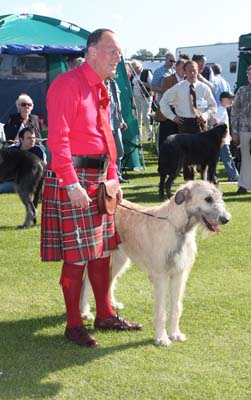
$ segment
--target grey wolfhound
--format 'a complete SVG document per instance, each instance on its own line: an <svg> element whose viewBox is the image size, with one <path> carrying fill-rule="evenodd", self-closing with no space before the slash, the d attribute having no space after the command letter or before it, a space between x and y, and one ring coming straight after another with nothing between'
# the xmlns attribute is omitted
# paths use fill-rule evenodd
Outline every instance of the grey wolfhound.
<svg viewBox="0 0 251 400"><path fill-rule="evenodd" d="M196 231L200 224L209 231L220 233L220 225L227 223L231 216L225 208L221 191L212 184L206 181L190 181L178 189L172 199L165 201L161 206L145 207L125 200L118 206L115 217L116 227L123 243L112 253L112 271L111 298L114 302L113 290L116 278L128 263L128 258L148 273L149 278L153 285L154 295L154 324L156 333L154 343L158 345L167 346L173 341L185 341L186 337L180 330L179 323L182 312L182 302L186 284L190 271L195 261L196 253ZM88 295L84 287L80 308L84 313L87 309ZM166 310L167 292L169 286L170 311L169 318L169 329L167 334L166 325L167 314Z"/></svg>

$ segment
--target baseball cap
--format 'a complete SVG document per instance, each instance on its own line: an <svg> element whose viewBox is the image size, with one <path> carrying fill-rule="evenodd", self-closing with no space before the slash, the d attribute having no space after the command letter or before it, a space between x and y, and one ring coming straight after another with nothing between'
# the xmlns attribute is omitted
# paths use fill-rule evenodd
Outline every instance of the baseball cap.
<svg viewBox="0 0 251 400"><path fill-rule="evenodd" d="M229 99L234 98L234 94L226 91L223 91L220 95L220 99L227 98L231 98Z"/></svg>

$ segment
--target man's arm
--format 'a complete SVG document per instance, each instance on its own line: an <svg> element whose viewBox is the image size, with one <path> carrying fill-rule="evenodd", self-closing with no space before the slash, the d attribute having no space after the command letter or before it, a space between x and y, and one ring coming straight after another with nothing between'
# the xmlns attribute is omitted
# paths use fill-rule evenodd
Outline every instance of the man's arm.
<svg viewBox="0 0 251 400"><path fill-rule="evenodd" d="M161 84L162 81L161 72L160 73L158 68L157 70L154 71L153 77L151 83L151 90L155 92L162 93L162 89Z"/></svg>
<svg viewBox="0 0 251 400"><path fill-rule="evenodd" d="M171 106L175 106L176 92L176 85L174 85L174 86L166 91L165 92L162 97L159 103L161 112L166 118L171 120L179 124L183 122L183 119L177 115L173 113Z"/></svg>
<svg viewBox="0 0 251 400"><path fill-rule="evenodd" d="M218 86L214 79L214 76L212 75L210 75L210 80L208 80L205 78L200 74L198 76L198 80L202 82L208 86L211 90L214 95L217 92Z"/></svg>

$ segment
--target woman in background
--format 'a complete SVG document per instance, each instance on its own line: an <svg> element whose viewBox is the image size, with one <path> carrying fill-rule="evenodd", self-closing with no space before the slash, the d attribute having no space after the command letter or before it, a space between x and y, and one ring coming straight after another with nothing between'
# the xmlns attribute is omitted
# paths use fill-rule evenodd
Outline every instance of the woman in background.
<svg viewBox="0 0 251 400"><path fill-rule="evenodd" d="M237 194L246 194L248 190L251 190L251 65L249 65L247 69L248 84L245 86L239 88L235 96L231 111L231 122L233 142L236 144L240 144L241 156L241 165L238 183L239 188L238 189Z"/></svg>
<svg viewBox="0 0 251 400"><path fill-rule="evenodd" d="M7 122L4 127L5 135L7 141L15 141L19 142L19 138L18 135L21 130L26 127L30 127L34 129L37 138L41 138L40 130L39 125L39 120L38 116L30 114L33 108L33 102L31 98L26 94L20 94L16 101L17 113L10 115Z"/></svg>

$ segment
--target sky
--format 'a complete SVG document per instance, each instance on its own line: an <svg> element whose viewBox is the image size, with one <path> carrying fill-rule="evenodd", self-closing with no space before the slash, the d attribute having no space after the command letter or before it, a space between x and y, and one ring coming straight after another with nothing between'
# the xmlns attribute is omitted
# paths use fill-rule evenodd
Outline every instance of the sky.
<svg viewBox="0 0 251 400"><path fill-rule="evenodd" d="M240 35L251 32L250 12L251 8L250 0L216 0L204 1L194 0L190 1L146 0L139 1L133 0L108 0L104 1L98 0L51 0L39 1L13 0L9 3L2 0L0 7L0 15L26 13L37 14L56 18L73 23L89 31L99 28L108 28L116 32L119 38L124 58L129 58L141 49L146 49L155 55L159 48L166 48L173 52L179 47L212 44L221 42L238 42Z"/></svg>

